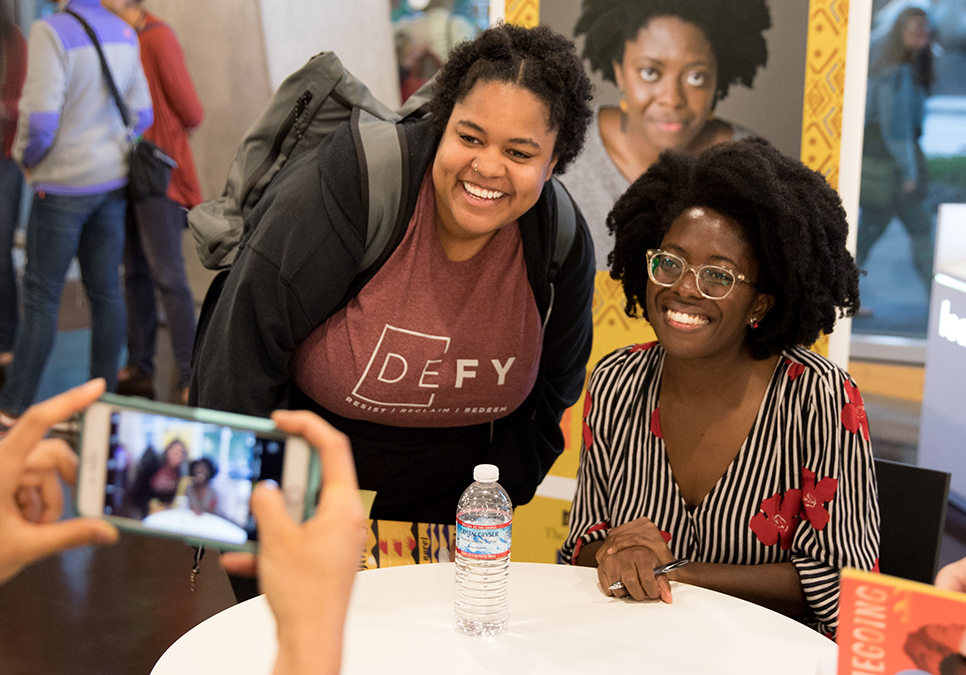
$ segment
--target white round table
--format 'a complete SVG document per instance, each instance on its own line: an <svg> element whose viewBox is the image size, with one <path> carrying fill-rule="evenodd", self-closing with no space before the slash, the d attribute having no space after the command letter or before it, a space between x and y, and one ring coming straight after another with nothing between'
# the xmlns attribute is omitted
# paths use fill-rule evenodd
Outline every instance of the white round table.
<svg viewBox="0 0 966 675"><path fill-rule="evenodd" d="M813 675L834 671L836 647L832 641L791 619L748 602L693 586L672 583L673 604L617 600L601 594L594 569L544 564L510 563L510 626L505 634L490 638L471 638L456 633L453 628L454 564L398 566L358 573L347 619L342 673L348 675L390 672L396 675L454 672L510 675L580 673L608 671L676 675L775 675ZM151 675L180 675L219 672L263 675L271 672L277 648L274 620L263 595L222 612L190 630L162 655Z"/></svg>

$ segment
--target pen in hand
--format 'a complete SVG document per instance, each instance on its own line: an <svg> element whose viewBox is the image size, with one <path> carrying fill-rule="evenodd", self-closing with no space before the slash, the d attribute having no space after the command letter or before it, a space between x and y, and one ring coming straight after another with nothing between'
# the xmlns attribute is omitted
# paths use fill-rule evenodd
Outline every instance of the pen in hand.
<svg viewBox="0 0 966 675"><path fill-rule="evenodd" d="M661 574L665 574L672 570L680 568L688 564L691 561L688 559L679 559L653 569L655 577ZM623 582L617 581L608 587L609 590L615 590L624 588Z"/></svg>

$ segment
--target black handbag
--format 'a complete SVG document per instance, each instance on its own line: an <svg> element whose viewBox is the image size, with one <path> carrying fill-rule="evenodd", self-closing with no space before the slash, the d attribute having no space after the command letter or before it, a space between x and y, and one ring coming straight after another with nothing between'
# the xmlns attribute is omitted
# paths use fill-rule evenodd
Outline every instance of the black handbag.
<svg viewBox="0 0 966 675"><path fill-rule="evenodd" d="M165 195L170 181L171 172L178 164L151 141L134 137L128 109L119 93L99 42L91 26L77 13L69 9L63 10L78 20L84 28L96 49L108 88L115 102L131 140L131 148L129 154L129 173L128 196L131 201L140 201L148 197Z"/></svg>

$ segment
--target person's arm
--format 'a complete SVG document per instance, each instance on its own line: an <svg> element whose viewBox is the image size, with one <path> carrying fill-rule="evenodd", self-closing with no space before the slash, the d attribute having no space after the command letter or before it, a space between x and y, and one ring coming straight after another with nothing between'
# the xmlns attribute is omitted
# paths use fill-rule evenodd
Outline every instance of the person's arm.
<svg viewBox="0 0 966 675"><path fill-rule="evenodd" d="M322 323L342 298L356 274L364 252L364 236L355 231L352 222L364 217L355 149L347 123L331 134L317 151L307 152L287 164L246 220L246 229L255 228L250 241L244 245L231 269L207 327L197 343L189 402L193 405L260 416L285 405L290 374L289 365L295 347ZM320 182L321 165L341 167L339 171L326 172Z"/></svg>
<svg viewBox="0 0 966 675"><path fill-rule="evenodd" d="M165 24L155 24L156 27L148 27L141 39L143 51L142 60L149 58L160 62L155 70L165 99L185 130L190 130L200 125L204 117L204 111L185 62L183 51L172 29Z"/></svg>
<svg viewBox="0 0 966 675"><path fill-rule="evenodd" d="M606 384L609 372L613 369L619 370L622 359L619 355L611 355L601 360L593 370L584 402L582 417L582 437L575 494L570 513L568 536L560 550L561 562L585 566L597 567L595 553L610 529L607 480L613 461L608 420L613 419L613 411L604 410L598 403L598 393L601 386Z"/></svg>
<svg viewBox="0 0 966 675"><path fill-rule="evenodd" d="M501 468L501 483L507 491L514 505L526 504L531 500L538 486L564 448L564 440L560 425L561 416L579 397L586 379L586 366L590 353L593 329L591 306L593 297L594 261L593 245L584 219L576 205L577 225L571 250L553 287L553 302L549 317L545 322L540 368L542 373L529 397L515 412L496 422L494 439L487 459Z"/></svg>
<svg viewBox="0 0 966 675"><path fill-rule="evenodd" d="M137 53L135 66L132 70L129 81L123 84L118 81L117 85L120 93L132 117L133 133L137 137L144 133L153 123L153 107L149 87L141 62L139 44L135 38L133 46Z"/></svg>
<svg viewBox="0 0 966 675"><path fill-rule="evenodd" d="M250 573L257 566L260 583L277 621L279 649L274 675L326 675L338 673L341 661L343 629L354 577L365 540L365 523L362 503L359 496L351 448L346 437L312 413L277 411L272 417L282 431L303 436L320 451L323 485L316 514L309 520L298 525L288 515L283 498L277 487L260 484L253 493L252 510L258 524L260 541L257 560L249 554L224 554L221 563L233 574Z"/></svg>
<svg viewBox="0 0 966 675"><path fill-rule="evenodd" d="M51 27L44 21L37 21L31 26L28 42L27 74L19 105L18 131L13 151L14 158L25 169L31 169L41 162L54 142L59 126L67 79L65 70L67 57Z"/></svg>
<svg viewBox="0 0 966 675"><path fill-rule="evenodd" d="M77 518L58 522L63 510L63 494L60 478L72 486L76 481L77 457L63 440L43 438L52 425L85 408L104 392L104 380L95 380L31 407L0 442L0 583L7 581L29 564L65 549L94 544L111 544L117 541L118 531L106 521L92 518Z"/></svg>
<svg viewBox="0 0 966 675"><path fill-rule="evenodd" d="M935 584L938 588L962 593L966 593L966 557L955 562L950 563L943 567L936 576Z"/></svg>

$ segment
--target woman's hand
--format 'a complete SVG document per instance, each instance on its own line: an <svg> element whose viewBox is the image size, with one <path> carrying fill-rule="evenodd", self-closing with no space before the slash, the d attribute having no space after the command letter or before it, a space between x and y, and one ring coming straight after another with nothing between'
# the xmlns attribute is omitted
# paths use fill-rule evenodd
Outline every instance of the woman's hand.
<svg viewBox="0 0 966 675"><path fill-rule="evenodd" d="M620 597L630 596L636 600L659 599L670 604L672 600L669 581L666 575L654 576L654 568L672 561L674 557L668 548L659 529L647 517L642 517L611 529L604 543L596 552L599 582L605 594ZM620 580L625 587L612 590L608 587Z"/></svg>
<svg viewBox="0 0 966 675"><path fill-rule="evenodd" d="M87 407L104 392L104 380L94 380L30 408L0 442L0 563L0 583L10 579L30 563L68 548L96 544L111 544L117 541L118 531L108 522L93 518L78 518L57 522L63 512L63 494L60 478L73 487L76 481L77 457L67 444L61 440L43 438L52 425Z"/></svg>
<svg viewBox="0 0 966 675"><path fill-rule="evenodd" d="M966 593L966 557L955 562L948 564L941 569L937 575L935 581L935 585L939 588L953 591Z"/></svg>
<svg viewBox="0 0 966 675"><path fill-rule="evenodd" d="M252 497L252 511L258 523L260 540L257 567L260 583L277 621L279 646L275 673L337 673L341 657L343 625L355 572L359 569L365 539L365 525L351 450L348 439L317 416L307 412L276 411L272 417L282 431L302 436L320 450L324 483L316 515L299 525L287 513L283 497L277 488L266 484L257 485ZM222 555L222 564L230 573L253 572L256 568L254 556L234 553Z"/></svg>

